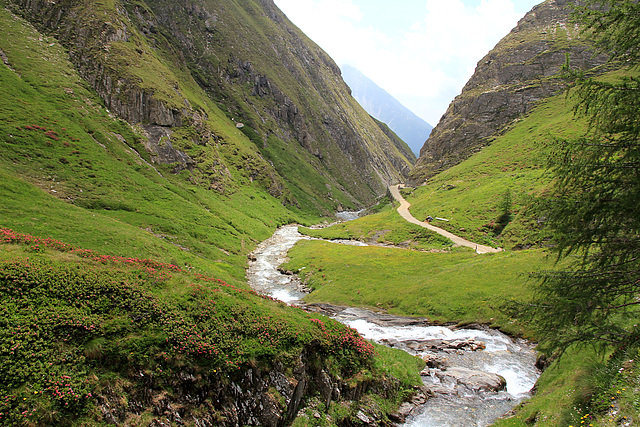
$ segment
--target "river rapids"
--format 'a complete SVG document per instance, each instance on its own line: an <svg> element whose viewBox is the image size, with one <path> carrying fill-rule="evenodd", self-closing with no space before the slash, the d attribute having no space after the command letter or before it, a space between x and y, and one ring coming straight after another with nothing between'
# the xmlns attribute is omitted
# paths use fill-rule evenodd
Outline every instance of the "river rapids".
<svg viewBox="0 0 640 427"><path fill-rule="evenodd" d="M339 308L331 311L330 316L337 320L354 328L364 337L376 342L401 349L430 361L422 374L424 385L435 395L424 404L412 410L404 426L409 427L432 427L487 426L508 413L519 403L528 397L540 373L535 367L536 356L533 347L523 340L515 340L497 331L489 329L454 329L443 326L432 326L425 320L398 317L355 308ZM293 305L305 296L307 291L296 276L283 274L277 269L287 259L287 252L300 240L311 238L299 234L297 226L285 226L277 230L272 237L261 243L254 252L255 257L247 271L248 282L255 291ZM493 379L498 375L506 380L506 387L499 392L451 374L455 371L476 378L485 375ZM365 245L359 242L343 241L333 243ZM347 214L343 220L353 219Z"/></svg>

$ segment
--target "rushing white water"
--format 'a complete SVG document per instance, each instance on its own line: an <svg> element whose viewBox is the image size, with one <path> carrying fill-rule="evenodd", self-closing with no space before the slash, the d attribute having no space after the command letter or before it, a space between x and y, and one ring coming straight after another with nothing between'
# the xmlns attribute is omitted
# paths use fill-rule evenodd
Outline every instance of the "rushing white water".
<svg viewBox="0 0 640 427"><path fill-rule="evenodd" d="M445 376L443 381L438 375L440 369L434 368L422 378L427 387L438 392L422 406L416 410L406 422L405 427L429 427L486 426L513 409L519 402L528 397L539 375L535 366L535 352L528 343L513 339L495 330L462 329L456 330L443 326L411 325L412 321L399 322L397 317L376 314L363 309L349 308L334 315L335 319L356 329L367 339L393 346L423 357L435 357L444 361L445 365L500 375L506 380L506 389L498 392L474 390ZM277 268L286 260L288 250L298 241L309 238L300 234L296 226L286 226L279 229L271 238L260 244L254 252L256 260L251 262L246 276L253 290L288 303L294 303L304 298L305 292L296 276L282 274ZM425 348L424 344L435 340L449 342L469 340L475 343L482 343L483 350L471 351L449 348L439 349ZM355 244L349 241L332 242L336 243Z"/></svg>
<svg viewBox="0 0 640 427"><path fill-rule="evenodd" d="M358 218L362 215L363 211L362 209L361 211L353 212L348 211L336 213L336 216L340 221L345 222L354 220Z"/></svg>
<svg viewBox="0 0 640 427"><path fill-rule="evenodd" d="M247 277L249 284L256 292L267 295L287 303L291 303L302 299L306 293L302 285L296 276L282 274L277 268L287 260L287 253L299 240L315 240L299 233L297 225L290 225L279 228L270 238L259 244L254 253L256 260L249 263L249 267L247 271ZM359 246L366 246L366 244L358 241L342 240L332 240L331 243Z"/></svg>
<svg viewBox="0 0 640 427"><path fill-rule="evenodd" d="M297 277L283 274L278 270L279 266L286 261L287 253L298 241L309 238L300 234L297 226L286 226L278 229L271 237L260 244L254 252L256 260L249 263L247 274L249 284L256 292L267 295L287 303L291 303L302 299L305 294Z"/></svg>
<svg viewBox="0 0 640 427"><path fill-rule="evenodd" d="M438 391L443 388L447 391L438 393L410 417L405 426L409 427L450 426L486 426L513 409L519 402L528 397L539 375L539 371L535 367L536 358L533 348L523 340L514 340L498 331L492 330L459 329L455 330L442 326L400 326L386 325L384 320L378 319L376 314L364 310L351 308L337 314L334 318L356 329L366 338L384 344L388 344L420 356L434 356L446 361L449 366L501 375L507 381L506 389L500 392L486 391L475 391L453 382L444 383L435 375L423 376L426 387L439 386ZM464 341L482 342L487 348L479 351L450 350L416 350L415 343L430 342L434 340L442 340L447 342ZM433 375L437 369L431 369Z"/></svg>

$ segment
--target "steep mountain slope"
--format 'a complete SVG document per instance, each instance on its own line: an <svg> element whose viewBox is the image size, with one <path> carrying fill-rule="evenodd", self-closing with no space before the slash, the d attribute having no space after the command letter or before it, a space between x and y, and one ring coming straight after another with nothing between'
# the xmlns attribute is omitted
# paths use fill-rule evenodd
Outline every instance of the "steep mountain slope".
<svg viewBox="0 0 640 427"><path fill-rule="evenodd" d="M591 71L605 63L607 58L603 55L594 57L587 41L578 38L578 30L569 20L571 0L547 0L530 11L507 36L501 40L495 48L479 62L475 72L460 94L451 104L422 149L417 163L411 173L411 183L420 184L437 173L459 163L484 147L507 125L530 111L541 100L556 94L564 88L563 82L557 77L569 54L572 67Z"/></svg>
<svg viewBox="0 0 640 427"><path fill-rule="evenodd" d="M214 104L253 141L255 154L241 161L249 176L262 182L272 194L288 203L327 212L320 199L333 199L333 209L370 203L386 188L387 183L401 180L409 170L411 157L408 148L390 141L352 98L334 62L287 20L271 1L189 1L183 4L168 1L60 2L15 0L7 3L43 31L50 32L68 49L71 61L112 112L131 123L142 123L149 138L149 150L165 163L180 163L180 169L203 170L202 147L217 142L217 133L208 124ZM224 176L209 181L213 188L225 189ZM181 143L181 138L172 134L183 132L193 143ZM272 168L287 178L283 182Z"/></svg>
<svg viewBox="0 0 640 427"><path fill-rule="evenodd" d="M351 89L355 98L372 116L385 123L408 145L417 156L425 141L428 137L433 127L403 105L396 99L354 67L347 65L342 67L344 79Z"/></svg>

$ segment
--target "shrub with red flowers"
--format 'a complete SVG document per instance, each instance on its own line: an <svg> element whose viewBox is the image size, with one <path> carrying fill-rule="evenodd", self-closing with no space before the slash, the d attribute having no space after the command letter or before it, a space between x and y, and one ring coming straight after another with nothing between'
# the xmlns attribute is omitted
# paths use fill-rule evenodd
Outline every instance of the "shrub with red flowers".
<svg viewBox="0 0 640 427"><path fill-rule="evenodd" d="M58 141L60 140L60 138L56 132L52 131L46 131L44 135L53 140Z"/></svg>
<svg viewBox="0 0 640 427"><path fill-rule="evenodd" d="M0 228L0 244L9 244L38 245L62 252L68 252L74 249L71 245L49 238L44 239L26 234L18 233L10 229Z"/></svg>
<svg viewBox="0 0 640 427"><path fill-rule="evenodd" d="M355 329L332 322L329 325L320 319L312 318L311 322L315 324L320 330L321 341L330 354L338 355L349 358L356 358L360 360L367 360L373 357L375 353L373 344L362 337Z"/></svg>
<svg viewBox="0 0 640 427"><path fill-rule="evenodd" d="M105 264L111 263L118 264L118 263L139 266L152 275L160 275L160 279L167 279L171 276L163 277L161 271L172 272L181 272L182 270L177 266L148 259L106 255L99 254L92 250L75 248L74 246L65 243L51 238L41 238L33 236L27 234L17 233L12 230L4 228L0 228L0 244L21 244L30 246L35 251L42 251L43 247L62 252L69 252L83 258L87 258L100 263Z"/></svg>
<svg viewBox="0 0 640 427"><path fill-rule="evenodd" d="M38 131L42 131L46 137L55 141L59 141L60 139L58 133L53 130L37 125L32 125L26 125L21 128L22 127L18 127L16 128L20 130L22 129L31 131L35 130ZM65 130L64 128L63 131Z"/></svg>
<svg viewBox="0 0 640 427"><path fill-rule="evenodd" d="M75 412L81 411L82 407L86 404L87 400L91 398L92 394L88 388L89 380L87 379L82 380L78 378L77 374L73 377L69 375L52 373L50 377L45 382L45 387L42 393L46 393L54 399L58 406L63 407L68 411Z"/></svg>
<svg viewBox="0 0 640 427"><path fill-rule="evenodd" d="M22 245L23 251L7 251L12 260L0 262L0 425L28 424L47 414L54 417L51 423L62 425L87 414L95 401L96 390L102 378L127 377L133 372L153 372L161 378L169 378L186 365L230 373L257 361L270 361L283 355L299 355L305 347L336 359L346 375L368 366L374 348L354 330L329 319L321 320L301 310L258 297L253 291L238 288L218 279L182 271L178 267L149 260L102 255L51 239L44 239L0 228L0 244ZM84 260L60 261L57 252L73 253Z"/></svg>

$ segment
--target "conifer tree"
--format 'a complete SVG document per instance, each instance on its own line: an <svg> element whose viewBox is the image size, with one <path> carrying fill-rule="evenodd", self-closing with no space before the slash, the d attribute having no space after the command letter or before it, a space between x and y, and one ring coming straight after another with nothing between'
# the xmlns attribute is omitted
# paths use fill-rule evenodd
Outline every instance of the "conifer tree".
<svg viewBox="0 0 640 427"><path fill-rule="evenodd" d="M569 72L572 80L571 93L577 95L576 115L586 117L590 128L583 136L570 140L556 140L552 169L555 174L555 187L547 203L549 224L553 230L558 258L565 268L541 274L536 303L539 326L551 350L563 350L574 343L610 345L640 344L640 202L640 78L640 8L637 0L588 0L575 7L575 16L599 51L610 55L610 68L622 70L599 78Z"/></svg>

